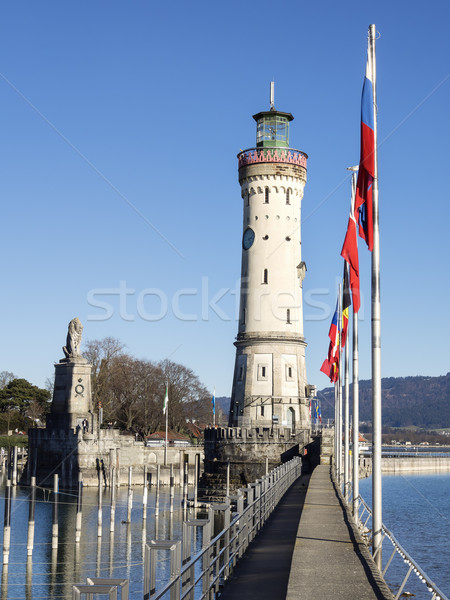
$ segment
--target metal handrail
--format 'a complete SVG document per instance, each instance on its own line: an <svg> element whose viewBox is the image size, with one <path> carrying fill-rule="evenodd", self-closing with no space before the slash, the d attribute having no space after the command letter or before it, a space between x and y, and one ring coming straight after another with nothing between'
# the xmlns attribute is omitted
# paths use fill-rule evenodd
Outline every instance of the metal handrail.
<svg viewBox="0 0 450 600"><path fill-rule="evenodd" d="M207 519L196 519L184 522L185 535L182 540L151 541L145 548L144 573L144 600L161 600L166 594L170 594L170 600L212 600L229 577L236 565L273 511L284 494L300 475L302 462L299 456L274 469L261 479L237 491L235 515L231 518L231 496L225 504L209 506ZM91 597L96 593L109 593L110 598L117 598L117 589L122 588L122 599L126 599L128 592L128 580L87 578L87 584L73 584L73 598L81 598L81 594ZM170 551L170 578L160 589L156 591L156 551ZM191 557L190 536L189 526L203 527L202 548ZM212 540L213 510L224 511L224 527ZM201 583L201 596L198 588ZM104 585L94 585L100 582Z"/></svg>
<svg viewBox="0 0 450 600"><path fill-rule="evenodd" d="M240 559L284 494L301 473L301 459L297 457L287 463L276 468L260 480L246 488L242 488L238 491L236 513L225 527L199 551L178 569L174 567L176 572L162 588L153 591L149 581L144 583L144 600L159 600L170 591L171 600L193 600L194 596L199 600L213 598L230 575ZM197 587L202 584L201 596ZM229 504L224 512L231 511ZM208 520L212 521L210 512Z"/></svg>
<svg viewBox="0 0 450 600"><path fill-rule="evenodd" d="M386 537L392 544L394 548L390 557L382 571L383 578L384 577L396 553L402 558L405 564L409 567L405 576L402 581L395 597L395 600L398 600L413 570L417 576L427 587L428 592L432 593L431 600L450 600L438 587L418 564L401 545L390 530L382 523L382 543ZM363 536L371 530L366 527L372 516L372 511L363 498L359 497L358 500L360 504L360 512L358 512L358 522L360 527L363 531ZM363 517L367 512L367 517L363 525Z"/></svg>

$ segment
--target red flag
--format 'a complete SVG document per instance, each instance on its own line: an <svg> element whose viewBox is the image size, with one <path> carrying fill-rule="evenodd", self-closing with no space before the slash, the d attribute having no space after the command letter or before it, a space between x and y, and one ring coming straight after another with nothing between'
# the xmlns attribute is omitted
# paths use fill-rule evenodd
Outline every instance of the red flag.
<svg viewBox="0 0 450 600"><path fill-rule="evenodd" d="M337 381L339 370L339 338L338 315L338 302L336 308L330 327L329 334L330 341L328 355L321 367L320 371L326 374L330 379L333 382Z"/></svg>
<svg viewBox="0 0 450 600"><path fill-rule="evenodd" d="M361 118L361 137L360 160L356 190L355 207L355 218L359 225L359 235L365 240L370 251L373 251L373 220L372 197L372 188L375 169L375 146L374 123L374 116L372 63L369 50L368 51L365 76L362 93Z"/></svg>
<svg viewBox="0 0 450 600"><path fill-rule="evenodd" d="M351 305L350 289L349 285L348 266L347 262L344 262L343 286L342 305L342 321L341 344L344 349L346 341L348 327L349 317L349 308Z"/></svg>
<svg viewBox="0 0 450 600"><path fill-rule="evenodd" d="M353 184L352 194L350 206L350 211L347 230L342 249L341 254L350 267L350 289L351 289L354 312L357 313L360 307L360 294L359 271L358 243L357 238L357 233L355 215L355 189Z"/></svg>

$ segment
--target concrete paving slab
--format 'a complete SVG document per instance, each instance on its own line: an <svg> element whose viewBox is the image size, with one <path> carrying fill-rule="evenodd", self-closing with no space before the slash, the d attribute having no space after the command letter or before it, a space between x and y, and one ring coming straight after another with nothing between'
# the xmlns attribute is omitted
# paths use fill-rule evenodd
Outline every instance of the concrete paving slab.
<svg viewBox="0 0 450 600"><path fill-rule="evenodd" d="M333 600L391 600L393 596L378 571L367 548L360 537L332 481L329 466L321 464L315 468L311 477L298 529L292 560L286 600L317 600L317 598L333 598Z"/></svg>

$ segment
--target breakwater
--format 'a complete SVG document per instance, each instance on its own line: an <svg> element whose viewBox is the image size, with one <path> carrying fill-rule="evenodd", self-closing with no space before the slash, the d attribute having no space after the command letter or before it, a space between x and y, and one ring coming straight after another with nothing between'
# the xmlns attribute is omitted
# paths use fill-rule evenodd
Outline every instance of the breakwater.
<svg viewBox="0 0 450 600"><path fill-rule="evenodd" d="M384 474L398 474L406 472L421 473L450 473L450 452L412 451L404 451L400 452L383 450L381 462L381 469ZM366 454L360 458L360 477L366 477L372 473L372 460L371 456Z"/></svg>

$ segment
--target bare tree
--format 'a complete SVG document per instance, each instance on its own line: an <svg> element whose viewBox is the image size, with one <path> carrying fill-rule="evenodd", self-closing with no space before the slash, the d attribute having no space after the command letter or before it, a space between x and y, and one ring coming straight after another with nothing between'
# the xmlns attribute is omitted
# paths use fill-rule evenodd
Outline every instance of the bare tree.
<svg viewBox="0 0 450 600"><path fill-rule="evenodd" d="M83 355L89 362L92 365L91 378L92 400L94 409L97 410L101 401L104 409L105 419L110 419L110 409L109 405L111 401L108 381L113 361L121 356L129 356L123 352L124 346L118 339L111 337L105 337L104 339L87 341L84 350Z"/></svg>
<svg viewBox="0 0 450 600"><path fill-rule="evenodd" d="M166 385L169 385L169 399L168 416L170 429L181 432L185 431L187 420L208 423L212 421L211 395L192 370L182 365L166 360L156 363L135 358L124 352L124 345L117 339L108 337L102 340L94 340L87 343L83 354L92 365L92 387L94 408L101 402L103 409L104 421L114 422L120 427L146 436L155 431L165 429L165 417L163 413L163 407Z"/></svg>
<svg viewBox="0 0 450 600"><path fill-rule="evenodd" d="M0 371L0 389L2 389L6 387L12 380L17 379L17 377L14 373L6 371L2 371L1 373Z"/></svg>

